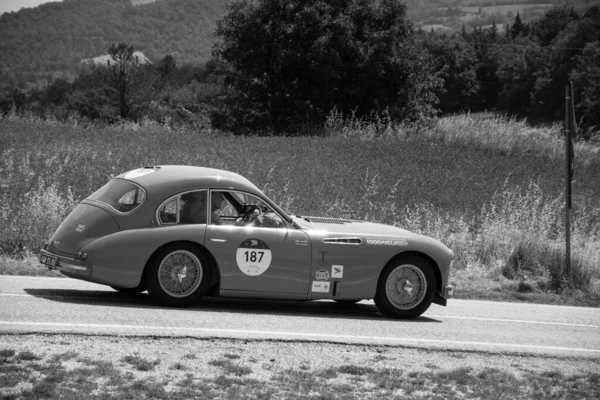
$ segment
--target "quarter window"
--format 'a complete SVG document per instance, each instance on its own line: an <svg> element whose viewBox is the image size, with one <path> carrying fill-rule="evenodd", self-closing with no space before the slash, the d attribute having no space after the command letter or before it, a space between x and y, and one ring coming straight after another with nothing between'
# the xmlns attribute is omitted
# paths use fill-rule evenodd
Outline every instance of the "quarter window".
<svg viewBox="0 0 600 400"><path fill-rule="evenodd" d="M177 212L178 208L177 205L178 199L174 198L168 202L163 206L161 208L159 212L159 219L162 224L173 224L177 223Z"/></svg>
<svg viewBox="0 0 600 400"><path fill-rule="evenodd" d="M118 179L114 179L92 194L89 199L105 203L117 211L125 213L134 210L146 200L146 193L144 189L128 181Z"/></svg>

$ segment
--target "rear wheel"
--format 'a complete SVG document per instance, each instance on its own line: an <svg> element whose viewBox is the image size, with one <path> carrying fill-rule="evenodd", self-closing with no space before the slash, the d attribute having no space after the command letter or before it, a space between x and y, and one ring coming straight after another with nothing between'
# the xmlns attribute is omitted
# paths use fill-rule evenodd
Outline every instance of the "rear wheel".
<svg viewBox="0 0 600 400"><path fill-rule="evenodd" d="M207 257L197 247L186 243L169 245L163 249L154 260L147 275L147 285L150 296L157 301L168 306L184 306L200 299L206 293L210 279L210 271Z"/></svg>
<svg viewBox="0 0 600 400"><path fill-rule="evenodd" d="M436 286L436 280L434 272L429 262L418 255L406 255L394 259L387 264L379 278L376 295L374 300L376 305L385 316L395 318L411 319L419 316L428 309L432 302Z"/></svg>

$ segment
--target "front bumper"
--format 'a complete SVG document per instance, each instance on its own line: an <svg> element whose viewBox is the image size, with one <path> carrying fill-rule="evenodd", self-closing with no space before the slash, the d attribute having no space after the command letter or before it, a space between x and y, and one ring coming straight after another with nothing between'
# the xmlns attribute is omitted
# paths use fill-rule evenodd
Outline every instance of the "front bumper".
<svg viewBox="0 0 600 400"><path fill-rule="evenodd" d="M434 295L433 303L444 306L448 305L447 304L447 300L453 297L453 288L451 285L447 285L449 286L444 287L441 293L436 293L435 297Z"/></svg>

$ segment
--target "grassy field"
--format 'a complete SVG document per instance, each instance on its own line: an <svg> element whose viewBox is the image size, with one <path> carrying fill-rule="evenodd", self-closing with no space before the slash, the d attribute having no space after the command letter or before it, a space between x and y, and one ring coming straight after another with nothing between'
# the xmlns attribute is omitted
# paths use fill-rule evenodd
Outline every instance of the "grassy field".
<svg viewBox="0 0 600 400"><path fill-rule="evenodd" d="M185 164L227 169L246 176L289 213L365 219L401 226L440 239L455 251L457 259L451 280L459 297L543 302L599 306L600 300L600 146L588 143L577 143L576 148L572 242L574 276L572 282L563 274L564 254L564 153L560 127L533 128L525 122L494 116L462 115L441 119L428 128L393 128L377 122L365 123L332 115L318 137L240 137L190 129L174 129L148 122L109 127L45 121L8 115L0 120L0 248L4 254L0 263L0 274L44 274L35 264L35 253L75 204L117 174L146 165Z"/></svg>

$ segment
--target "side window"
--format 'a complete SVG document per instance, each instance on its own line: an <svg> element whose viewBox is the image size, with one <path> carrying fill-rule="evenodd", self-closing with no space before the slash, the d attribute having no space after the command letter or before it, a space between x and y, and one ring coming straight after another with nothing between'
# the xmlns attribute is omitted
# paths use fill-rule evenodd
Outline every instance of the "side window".
<svg viewBox="0 0 600 400"><path fill-rule="evenodd" d="M256 196L240 192L213 191L211 195L211 224L218 225L251 226L262 227L286 227L280 216L273 210L262 200Z"/></svg>
<svg viewBox="0 0 600 400"><path fill-rule="evenodd" d="M204 189L203 191L198 191L181 194L179 204L179 224L207 224L207 193Z"/></svg>
<svg viewBox="0 0 600 400"><path fill-rule="evenodd" d="M146 195L145 191L140 188L136 188L129 191L124 194L117 200L117 204L115 207L118 211L127 212L132 210L145 201Z"/></svg>
<svg viewBox="0 0 600 400"><path fill-rule="evenodd" d="M207 192L203 190L199 191L189 192L173 197L163 204L158 211L158 219L161 224L207 224Z"/></svg>
<svg viewBox="0 0 600 400"><path fill-rule="evenodd" d="M177 214L178 206L177 208L178 198L174 198L161 207L159 211L159 217L160 223L165 224L175 224L177 221Z"/></svg>

